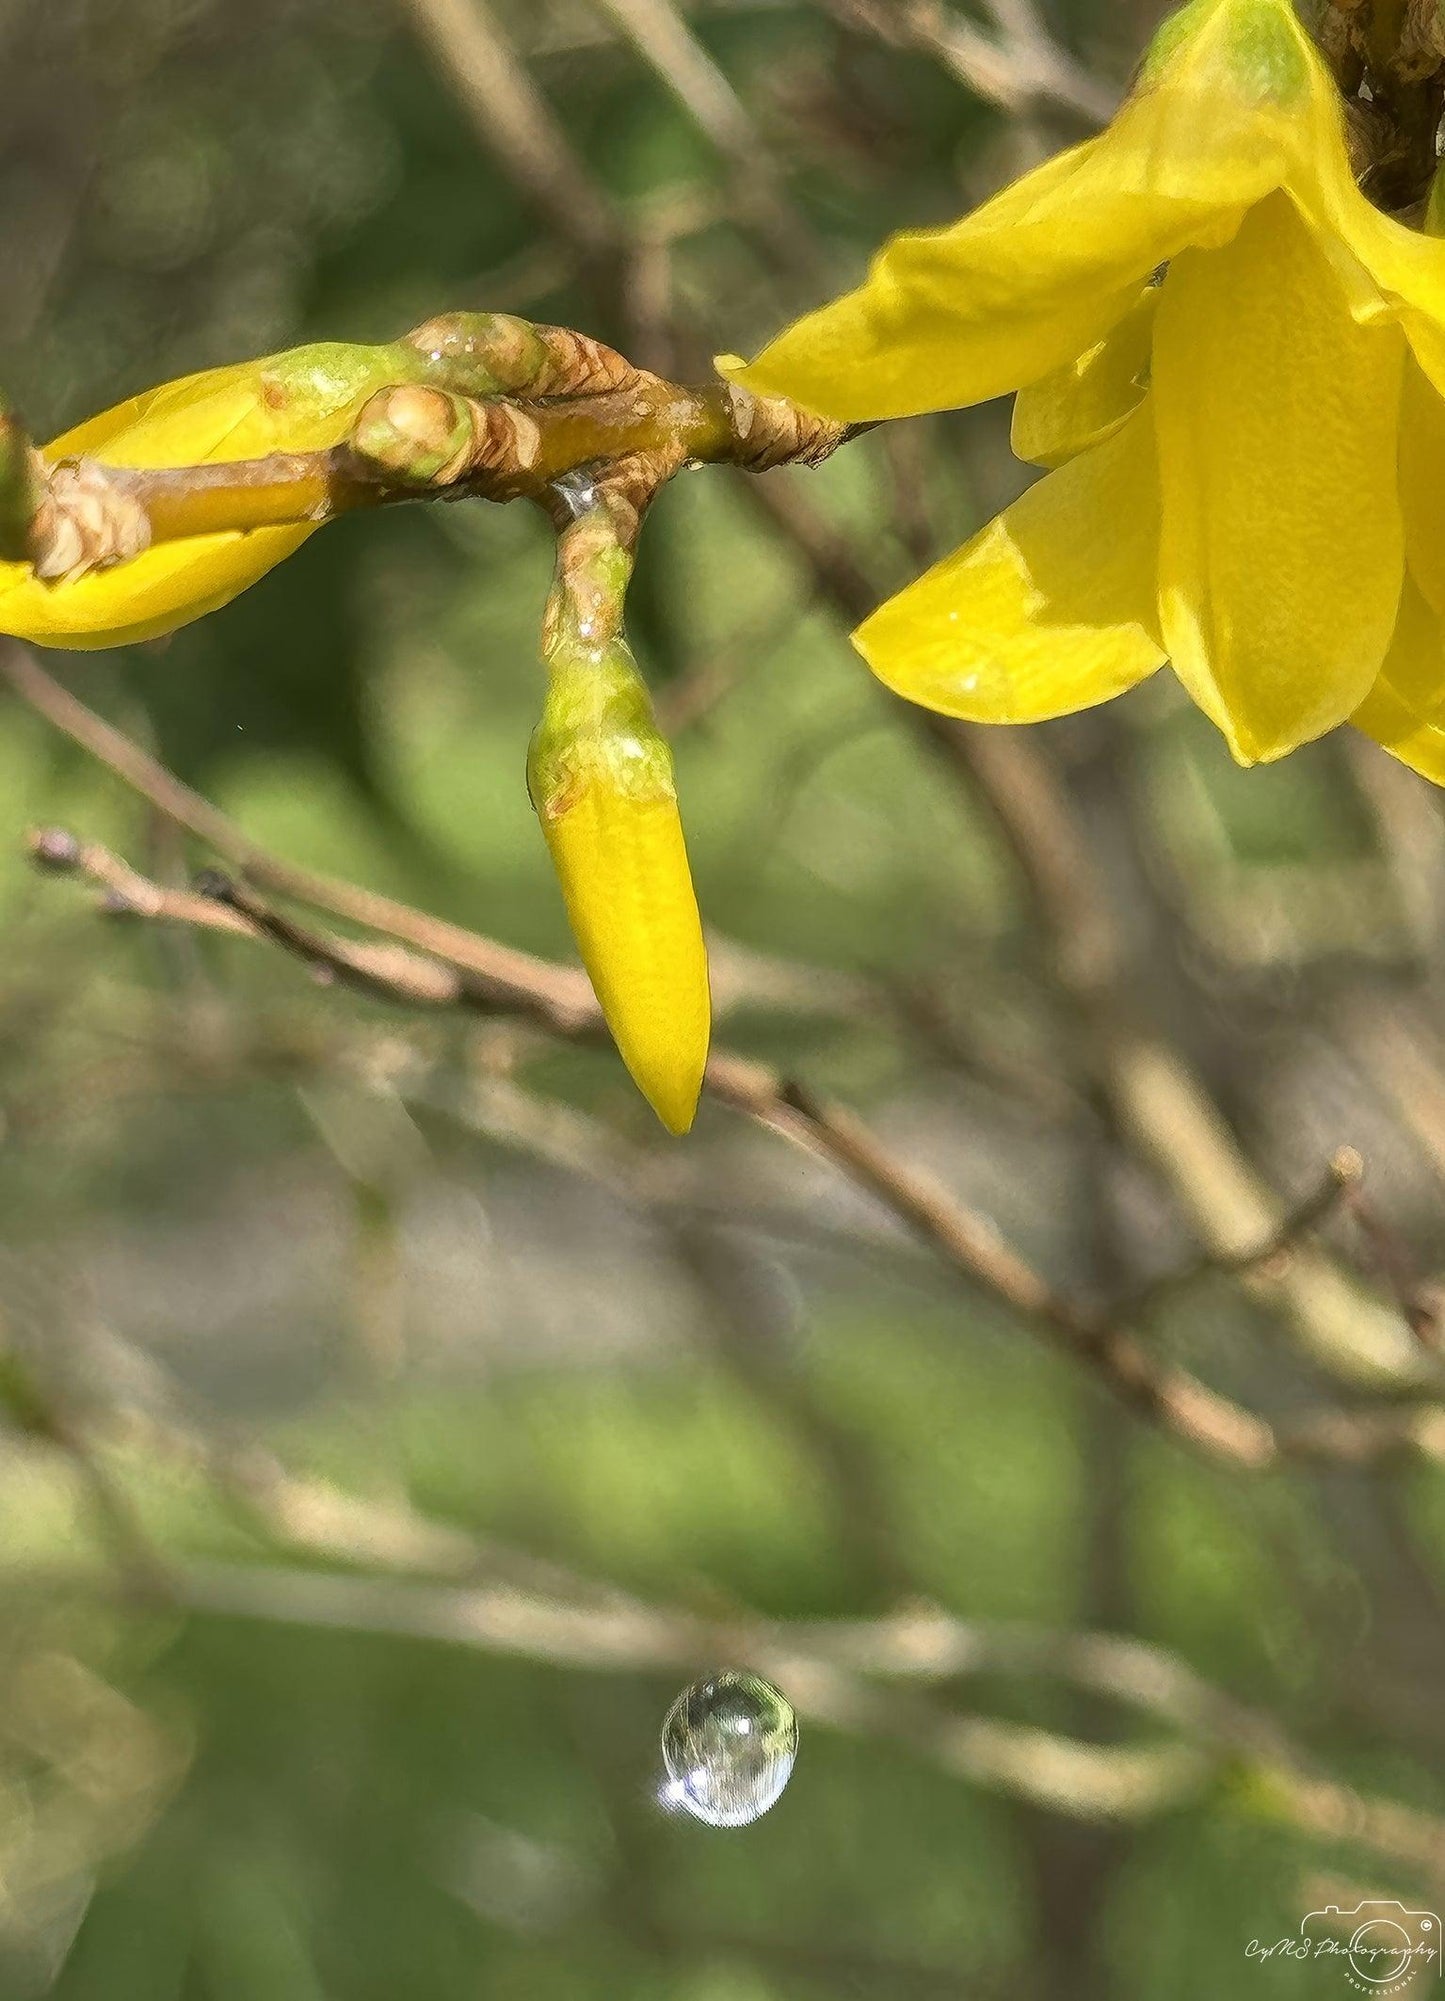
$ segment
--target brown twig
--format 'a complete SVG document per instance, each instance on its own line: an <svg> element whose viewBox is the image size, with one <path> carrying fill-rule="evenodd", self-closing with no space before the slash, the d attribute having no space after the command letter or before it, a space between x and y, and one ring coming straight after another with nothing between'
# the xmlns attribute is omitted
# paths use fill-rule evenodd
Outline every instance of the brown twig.
<svg viewBox="0 0 1445 2001"><path fill-rule="evenodd" d="M1287 1459L1337 1456L1359 1463L1415 1450L1432 1456L1445 1450L1445 1435L1429 1409L1393 1413L1383 1424L1374 1413L1329 1412L1321 1421L1281 1430L1208 1388L1190 1373L1152 1358L1125 1325L1065 1297L999 1236L993 1225L935 1180L893 1155L854 1114L754 1060L716 1049L708 1064L705 1085L711 1097L820 1155L873 1195L956 1274L1089 1368L1124 1402L1182 1440L1227 1463L1258 1471ZM569 981L564 998L556 990L564 970L539 961L540 978L476 979L467 966L438 951L423 957L388 946L353 943L296 923L241 885L217 879L201 899L148 883L102 848L50 830L32 838L32 851L43 864L87 874L134 914L234 931L237 923L337 980L397 1006L514 1013L564 1040L598 1040L602 1026L594 1002L580 1012ZM431 922L413 911L407 931L414 936Z"/></svg>
<svg viewBox="0 0 1445 2001"><path fill-rule="evenodd" d="M1150 1321L1161 1305L1181 1291L1213 1275L1240 1277L1276 1270L1298 1248L1299 1244L1345 1205L1349 1205L1363 1175L1365 1166L1354 1148L1343 1147L1334 1154L1319 1185L1302 1199L1259 1244L1234 1254L1206 1254L1174 1271L1162 1273L1117 1302L1114 1311L1134 1324Z"/></svg>
<svg viewBox="0 0 1445 2001"><path fill-rule="evenodd" d="M786 463L817 465L859 428L826 422L778 399L759 399L721 382L689 388L638 370L601 344L563 330L537 327L540 367L526 397L464 397L434 386L407 384L381 390L364 405L348 440L329 449L202 465L131 469L90 459L41 465L28 544L37 576L59 583L123 563L156 543L213 533L283 525L320 525L348 512L406 501L480 499L499 502L526 499L546 504L556 481L591 468L615 480L622 468L647 462L659 484L685 463L730 463L755 472ZM546 336L564 350L554 355L546 351Z"/></svg>
<svg viewBox="0 0 1445 2001"><path fill-rule="evenodd" d="M935 0L818 0L821 6L851 32L867 34L894 47L916 50L934 59L968 90L1015 116L1050 105L1091 126L1106 123L1117 107L1118 93L1073 60L1051 37L1030 0L988 0L997 33L991 35Z"/></svg>
<svg viewBox="0 0 1445 2001"><path fill-rule="evenodd" d="M238 869L247 882L323 910L449 961L506 995L541 997L555 1021L591 1022L597 1014L586 975L511 948L346 881L295 866L256 846L242 829L57 683L26 649L8 641L0 646L0 676L18 697L148 801L167 818L194 835Z"/></svg>
<svg viewBox="0 0 1445 2001"><path fill-rule="evenodd" d="M484 147L496 157L557 233L580 258L585 273L604 294L616 295L619 259L627 249L627 229L612 204L603 197L578 158L558 118L545 101L483 0L404 0L418 30L466 110Z"/></svg>
<svg viewBox="0 0 1445 2001"><path fill-rule="evenodd" d="M1357 1187L1346 1192L1346 1205L1366 1248L1368 1266L1377 1273L1398 1306L1403 1319L1423 1349L1438 1354L1442 1343L1441 1302L1423 1285L1409 1249L1398 1232L1375 1208Z"/></svg>
<svg viewBox="0 0 1445 2001"><path fill-rule="evenodd" d="M1445 103L1445 29L1436 0L1322 0L1318 33L1321 46L1334 71L1350 110L1364 187L1380 205L1394 209L1408 208L1425 194L1436 171L1438 130Z"/></svg>

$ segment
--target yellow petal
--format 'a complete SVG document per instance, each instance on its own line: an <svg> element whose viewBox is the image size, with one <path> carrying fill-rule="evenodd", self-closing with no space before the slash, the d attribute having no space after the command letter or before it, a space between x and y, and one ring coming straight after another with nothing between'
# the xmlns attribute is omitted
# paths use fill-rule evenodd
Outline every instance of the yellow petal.
<svg viewBox="0 0 1445 2001"><path fill-rule="evenodd" d="M1187 690L1224 732L1241 763L1272 759L1341 722L1358 706L1376 676L1393 629L1402 580L1403 534L1396 488L1396 440L1403 341L1395 328L1363 326L1351 319L1333 272L1289 199L1277 195L1255 210L1227 249L1179 257L1162 287L1155 332L1153 386L1162 492L1160 603L1165 645Z"/></svg>
<svg viewBox="0 0 1445 2001"><path fill-rule="evenodd" d="M128 400L66 433L45 449L50 460L89 455L109 464L132 468L176 467L322 449L340 442L367 396L407 365L399 350L326 344L190 376ZM0 564L0 631L50 646L91 649L151 638L223 605L296 549L314 529L300 525L203 535L159 544L130 561L72 582L44 585L22 564Z"/></svg>
<svg viewBox="0 0 1445 2001"><path fill-rule="evenodd" d="M861 288L798 321L733 378L757 393L785 395L829 417L853 421L897 417L977 402L1037 380L1083 353L1128 311L1151 272L1189 245L1225 243L1248 208L1283 182L1301 148L1311 146L1322 69L1287 0L1206 0L1160 48L1139 86L1103 135L1044 165L951 228L900 235L883 248Z"/></svg>
<svg viewBox="0 0 1445 2001"><path fill-rule="evenodd" d="M1380 677L1350 721L1399 759L1437 784L1445 784L1445 626L1412 581L1406 580L1396 631Z"/></svg>
<svg viewBox="0 0 1445 2001"><path fill-rule="evenodd" d="M939 712L975 721L1021 723L1072 712L1122 693L1160 666L1164 657L1156 629L1158 501L1152 416L1146 405L1115 437L1042 480L970 542L874 613L853 637L872 670L896 693Z"/></svg>
<svg viewBox="0 0 1445 2001"><path fill-rule="evenodd" d="M1445 240L1405 226L1379 210L1359 191L1342 137L1337 142L1321 143L1290 181L1291 192L1317 232L1321 246L1332 261L1353 315L1363 323L1394 320L1402 326L1417 360L1438 391L1445 395Z"/></svg>
<svg viewBox="0 0 1445 2001"><path fill-rule="evenodd" d="M0 632L50 647L87 650L137 643L169 632L223 606L293 552L315 531L308 527L268 527L252 531L244 540L236 534L210 535L165 543L114 569L53 586L38 582L26 566L0 564Z"/></svg>
<svg viewBox="0 0 1445 2001"><path fill-rule="evenodd" d="M615 787L600 773L554 804L539 809L543 830L563 891L571 927L602 1010L628 1070L663 1124L676 1135L688 1131L694 1120L709 1044L710 1008L706 951L675 797L639 798Z"/></svg>
<svg viewBox="0 0 1445 2001"><path fill-rule="evenodd" d="M1424 229L1410 228L1375 207L1359 190L1343 134L1321 129L1321 138L1290 176L1290 190L1333 263L1355 317L1363 323L1394 321L1402 326L1415 357L1436 390L1445 396L1445 242L1440 235L1440 203L1432 197Z"/></svg>
<svg viewBox="0 0 1445 2001"><path fill-rule="evenodd" d="M1106 338L1069 364L1019 391L1014 405L1011 442L1016 457L1041 466L1057 467L1119 431L1147 390L1157 287L1150 285Z"/></svg>
<svg viewBox="0 0 1445 2001"><path fill-rule="evenodd" d="M1412 358L1406 361L1402 384L1399 454L1400 497L1403 511L1408 565L1413 578L1434 610L1445 616L1445 401Z"/></svg>

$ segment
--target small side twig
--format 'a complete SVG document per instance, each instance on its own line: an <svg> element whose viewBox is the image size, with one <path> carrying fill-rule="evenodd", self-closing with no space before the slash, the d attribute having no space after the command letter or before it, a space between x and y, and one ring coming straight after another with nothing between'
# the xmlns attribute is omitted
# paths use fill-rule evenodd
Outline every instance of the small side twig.
<svg viewBox="0 0 1445 2001"><path fill-rule="evenodd" d="M974 94L1016 116L1048 104L1091 127L1106 123L1117 107L1118 93L1072 59L1049 35L1030 0L989 0L997 32L992 35L934 0L818 0L825 10L851 31L867 34L896 48L913 49L932 58Z"/></svg>
<svg viewBox="0 0 1445 2001"><path fill-rule="evenodd" d="M558 235L582 258L584 272L601 292L615 296L618 254L626 248L625 226L578 159L557 115L546 102L482 0L405 0L417 28L468 114L485 148L501 160L512 180L524 190Z"/></svg>
<svg viewBox="0 0 1445 2001"><path fill-rule="evenodd" d="M1411 1252L1398 1233L1356 1187L1345 1192L1348 1211L1365 1245L1368 1262L1396 1302L1403 1318L1422 1348L1439 1355L1445 1330L1442 1324L1442 1300L1421 1283Z"/></svg>
<svg viewBox="0 0 1445 2001"><path fill-rule="evenodd" d="M1349 1207L1364 1175L1364 1163L1355 1148L1341 1147L1332 1157L1321 1183L1280 1219L1278 1224L1257 1246L1235 1253L1206 1253L1179 1268L1153 1278L1117 1302L1113 1311L1134 1323L1147 1322L1172 1296L1212 1276L1244 1277L1255 1273L1277 1277L1284 1262L1295 1252L1303 1240L1328 1221L1342 1206Z"/></svg>

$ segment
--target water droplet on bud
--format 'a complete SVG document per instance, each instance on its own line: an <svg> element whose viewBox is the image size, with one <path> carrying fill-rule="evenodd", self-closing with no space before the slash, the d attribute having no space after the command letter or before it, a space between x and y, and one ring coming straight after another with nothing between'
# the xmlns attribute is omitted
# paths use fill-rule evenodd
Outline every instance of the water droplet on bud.
<svg viewBox="0 0 1445 2001"><path fill-rule="evenodd" d="M792 1707L772 1685L750 1673L728 1670L687 1687L669 1709L662 1729L662 1754L669 1779L661 1791L661 1802L714 1827L746 1826L757 1820L777 1802L791 1775L798 1748L798 1723Z"/></svg>

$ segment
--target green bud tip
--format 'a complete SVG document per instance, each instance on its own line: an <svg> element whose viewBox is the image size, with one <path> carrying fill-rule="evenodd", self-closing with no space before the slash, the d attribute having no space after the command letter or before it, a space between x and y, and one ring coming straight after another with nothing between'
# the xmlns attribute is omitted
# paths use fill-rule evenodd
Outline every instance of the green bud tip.
<svg viewBox="0 0 1445 2001"><path fill-rule="evenodd" d="M1297 99L1309 87L1309 62L1302 26L1289 0L1193 0L1163 22L1146 53L1139 74L1139 88L1148 89L1159 83L1174 59L1208 31L1217 27L1216 47L1225 79L1251 103L1285 105Z"/></svg>
<svg viewBox="0 0 1445 2001"><path fill-rule="evenodd" d="M529 322L507 314L455 313L436 316L411 332L405 341L421 358L425 378L445 389L472 396L520 393L531 387L547 364L547 351Z"/></svg>
<svg viewBox="0 0 1445 2001"><path fill-rule="evenodd" d="M671 749L656 725L650 693L625 642L616 641L598 650L563 647L552 657L543 712L530 743L527 766L528 788L534 807L542 818L556 817L588 783L602 783L614 794L642 800L676 797Z"/></svg>

